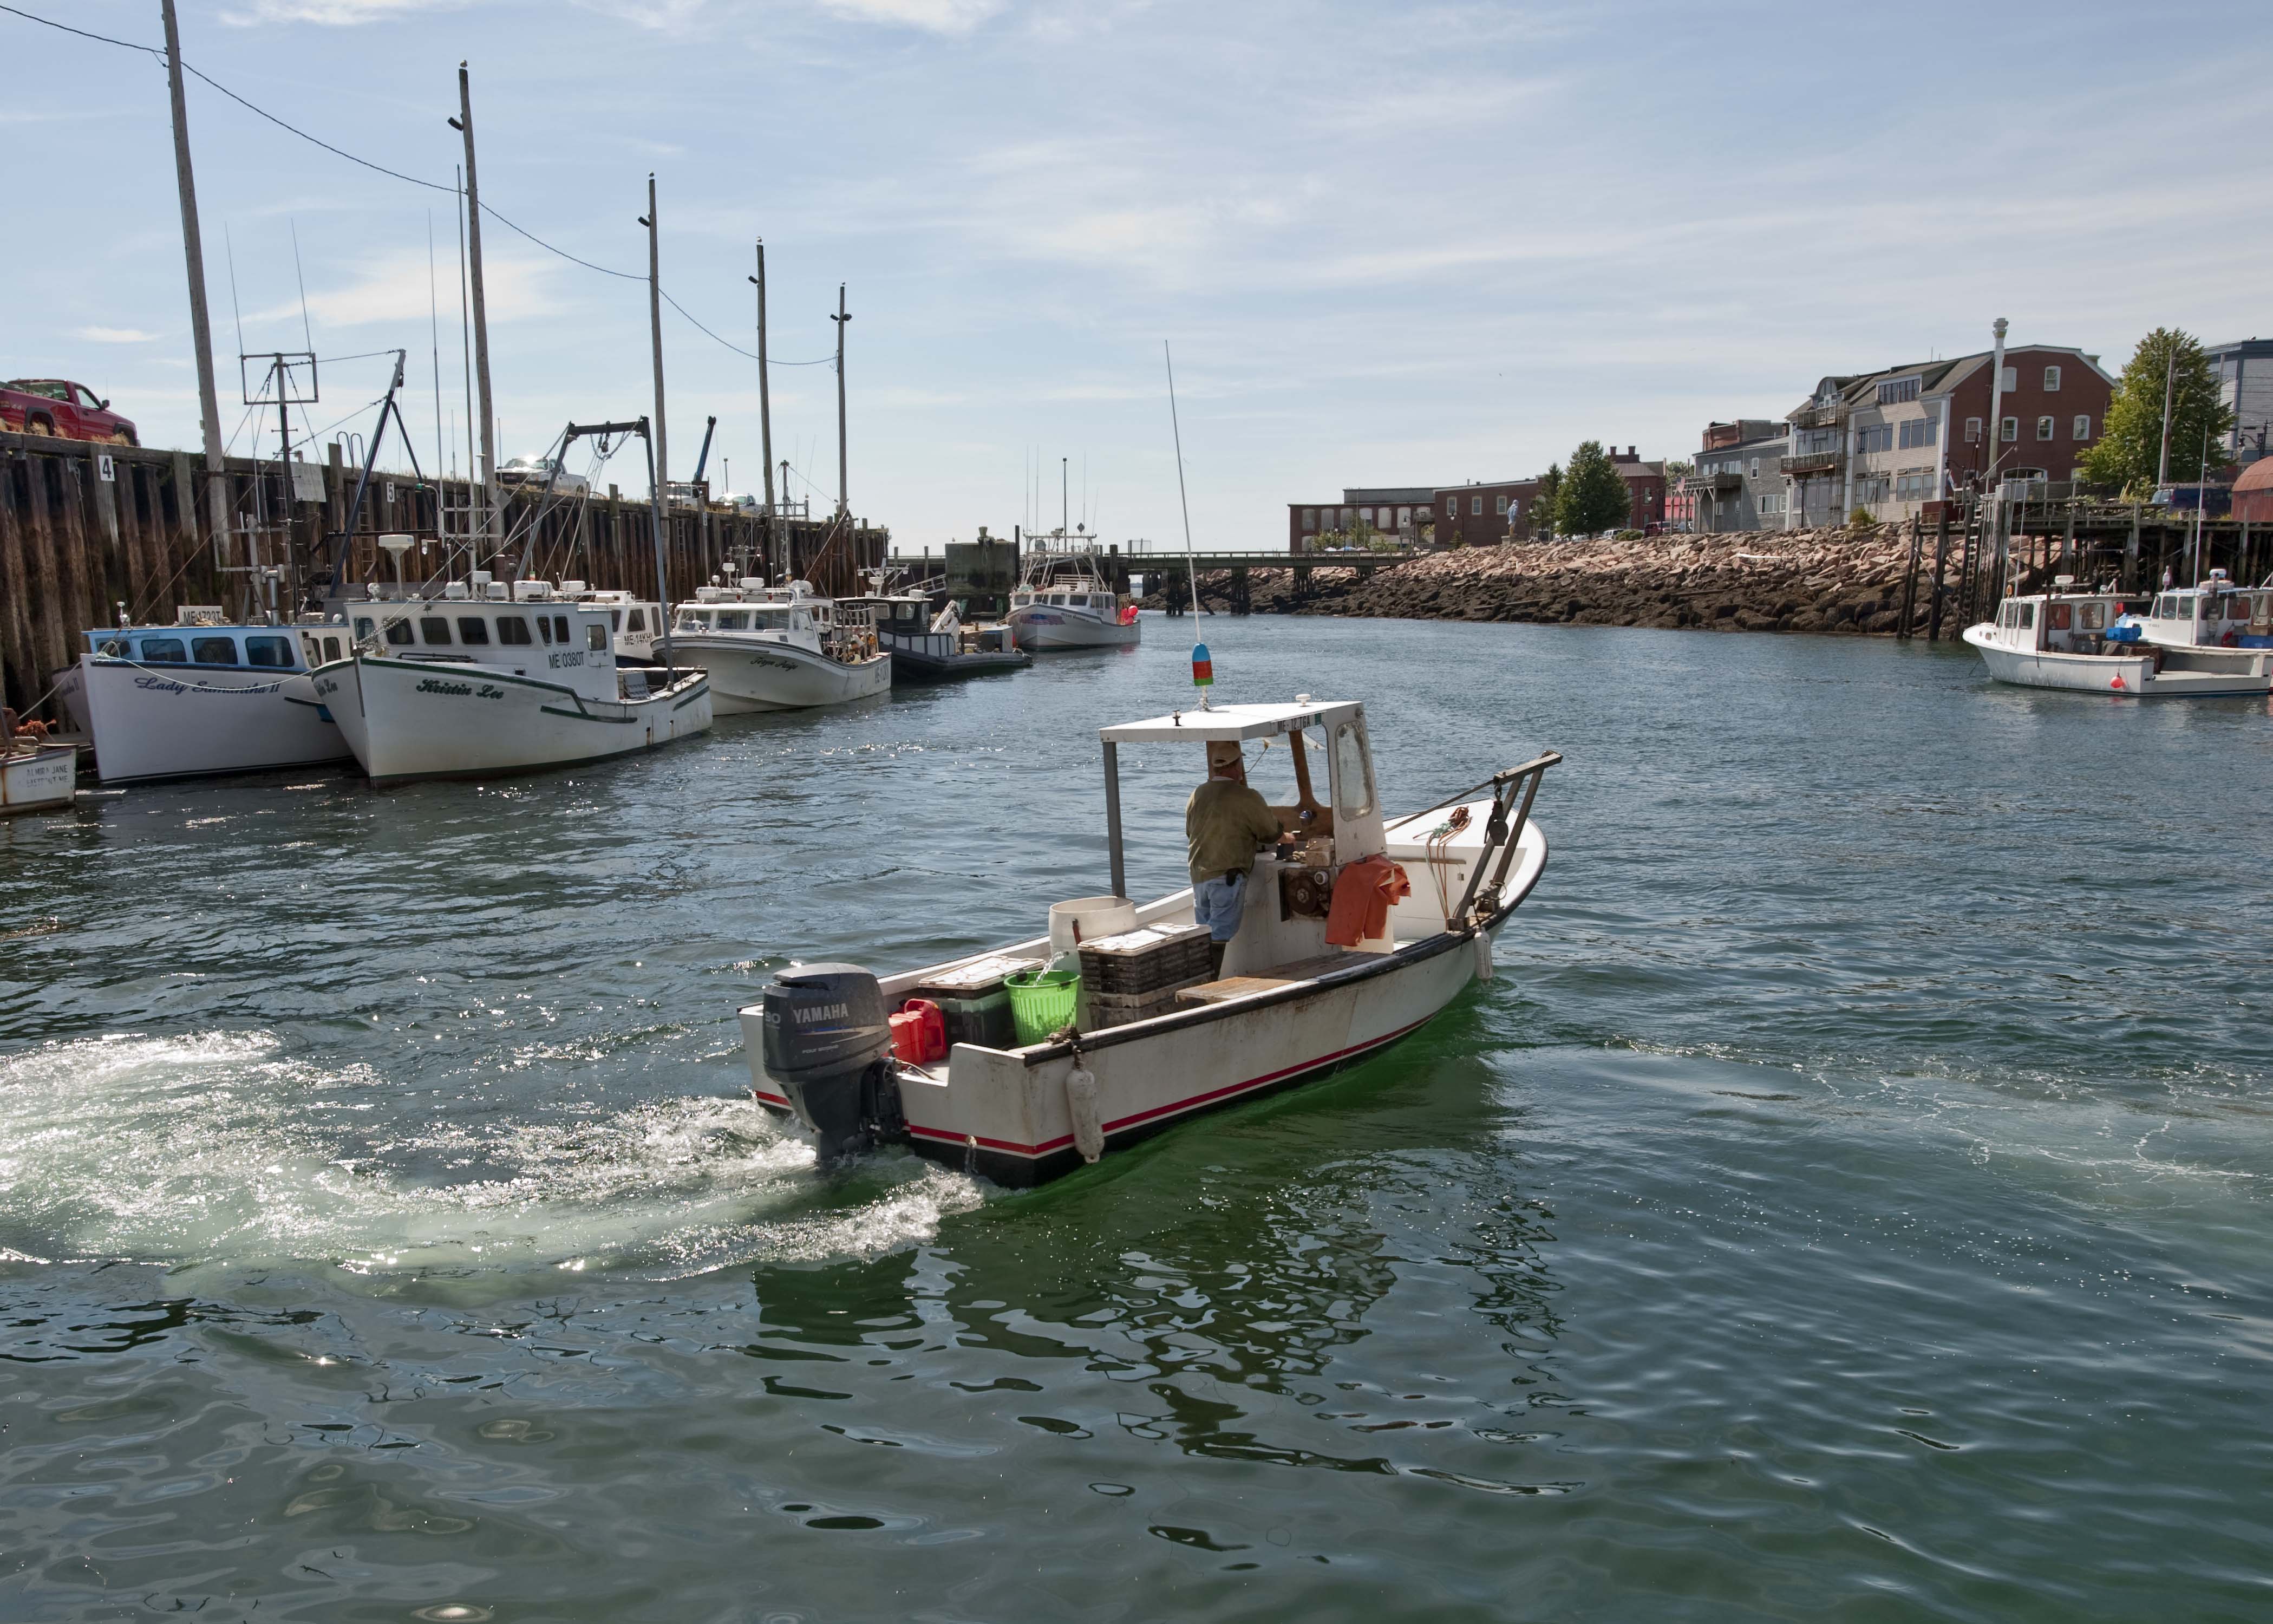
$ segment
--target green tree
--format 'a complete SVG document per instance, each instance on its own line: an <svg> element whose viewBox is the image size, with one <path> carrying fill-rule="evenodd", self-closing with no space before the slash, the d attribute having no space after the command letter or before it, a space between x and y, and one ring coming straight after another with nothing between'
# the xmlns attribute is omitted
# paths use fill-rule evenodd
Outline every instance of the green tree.
<svg viewBox="0 0 2273 1624"><path fill-rule="evenodd" d="M2169 473L2173 481L2191 482L2201 478L2204 435L2215 448L2233 426L2233 412L2220 402L2217 375L2200 342L2184 331L2159 327L2142 339L2119 379L2101 435L2077 461L2084 477L2095 483L2117 485L2132 495L2145 496L2154 490L2162 458L2166 385L2170 397Z"/></svg>
<svg viewBox="0 0 2273 1624"><path fill-rule="evenodd" d="M1590 535L1624 525L1631 512L1631 492L1601 443L1588 440L1575 450L1567 473L1561 478L1554 508L1558 532L1567 535Z"/></svg>
<svg viewBox="0 0 2273 1624"><path fill-rule="evenodd" d="M1541 539L1551 538L1557 532L1557 503L1564 479L1560 464L1552 463L1540 478L1531 508L1533 534Z"/></svg>

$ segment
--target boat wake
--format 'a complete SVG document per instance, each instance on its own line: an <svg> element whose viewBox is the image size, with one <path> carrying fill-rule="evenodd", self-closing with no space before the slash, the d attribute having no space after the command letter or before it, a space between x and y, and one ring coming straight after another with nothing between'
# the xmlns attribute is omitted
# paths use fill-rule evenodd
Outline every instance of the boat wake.
<svg viewBox="0 0 2273 1624"><path fill-rule="evenodd" d="M0 1056L0 1258L135 1261L167 1264L324 1262L372 1274L538 1268L678 1278L744 1263L873 1256L929 1239L944 1216L978 1206L982 1185L909 1158L873 1158L848 1176L819 1175L811 1147L785 1133L746 1099L680 1097L536 1121L514 1120L493 1101L446 1107L357 1066L334 1071L285 1056L272 1034L86 1039Z"/></svg>

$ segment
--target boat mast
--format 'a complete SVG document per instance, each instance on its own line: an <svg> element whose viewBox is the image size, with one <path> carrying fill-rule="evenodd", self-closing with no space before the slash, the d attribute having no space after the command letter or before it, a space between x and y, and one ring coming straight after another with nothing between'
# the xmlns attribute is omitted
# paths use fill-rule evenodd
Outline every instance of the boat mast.
<svg viewBox="0 0 2273 1624"><path fill-rule="evenodd" d="M485 301L479 222L480 214L468 64L461 61L459 71L461 110L460 118L449 121L462 133L465 154L465 194L476 377L479 407L480 481L483 492L482 533L485 545L496 540L498 506L495 479L495 430L486 330ZM476 562L485 555L477 548Z"/></svg>
<svg viewBox="0 0 2273 1624"><path fill-rule="evenodd" d="M1189 504L1181 447L1181 436L1173 379L1173 363L1168 342L1164 339L1164 359L1167 368L1182 509L1187 554L1189 598L1190 612L1197 621L1199 611L1196 559L1189 515ZM1203 709L1208 708L1206 689L1201 689ZM1196 649L1199 646L1196 637Z"/></svg>

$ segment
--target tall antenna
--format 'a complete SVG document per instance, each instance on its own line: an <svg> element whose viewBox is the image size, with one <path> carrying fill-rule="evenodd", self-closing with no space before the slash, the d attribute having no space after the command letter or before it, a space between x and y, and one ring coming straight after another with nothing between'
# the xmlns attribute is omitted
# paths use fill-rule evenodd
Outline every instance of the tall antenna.
<svg viewBox="0 0 2273 1624"><path fill-rule="evenodd" d="M427 211L429 243L430 301L430 336L436 418L437 480L441 478L444 456L444 433L439 356L439 299L431 208ZM436 494L437 530L440 529L440 495L439 488Z"/></svg>
<svg viewBox="0 0 2273 1624"><path fill-rule="evenodd" d="M1168 386L1187 557L1189 607L1195 621L1196 638L1192 653L1194 680L1200 691L1202 710L1210 709L1208 690L1212 682L1212 661L1205 645L1197 636L1199 604L1196 557L1189 515L1189 504L1181 447L1181 436L1173 377L1173 363L1167 341L1164 339L1163 345Z"/></svg>

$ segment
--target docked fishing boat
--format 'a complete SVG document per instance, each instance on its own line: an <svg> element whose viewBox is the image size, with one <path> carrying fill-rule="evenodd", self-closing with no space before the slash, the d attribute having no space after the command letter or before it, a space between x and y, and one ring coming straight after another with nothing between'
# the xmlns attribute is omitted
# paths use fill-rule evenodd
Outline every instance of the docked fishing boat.
<svg viewBox="0 0 2273 1624"><path fill-rule="evenodd" d="M619 662L650 665L656 662L657 641L665 626L666 615L661 605L624 590L592 590L582 581L565 580L559 584L558 595L585 606L606 612L612 646Z"/></svg>
<svg viewBox="0 0 2273 1624"><path fill-rule="evenodd" d="M1545 835L1528 815L1552 752L1497 774L1430 808L1389 821L1379 806L1364 709L1356 702L1313 703L1305 695L1293 703L1191 710L1102 728L1111 897L1069 900L1051 908L1051 931L928 967L881 975L843 963L790 966L739 1015L757 1101L811 1130L825 1160L889 1141L1016 1186L1046 1180L1214 1107L1308 1081L1363 1061L1422 1028L1491 966L1490 939L1537 883L1549 854ZM1257 860L1246 887L1249 898L1219 968L1211 969L1189 887L1138 906L1125 897L1118 752L1132 744L1186 763L1197 782L1205 746L1285 749L1294 781L1279 817L1283 844ZM986 1011L995 989L1039 1000L1037 967L1070 949L1082 972L1052 1030L1005 1032ZM1324 758L1327 793L1314 795L1309 751Z"/></svg>
<svg viewBox="0 0 2273 1624"><path fill-rule="evenodd" d="M671 635L681 657L709 672L715 707L720 715L833 706L882 694L892 685L893 655L882 648L863 613L839 613L837 605L801 580L769 589L757 577L744 577L734 585L700 587L694 601L678 605Z"/></svg>
<svg viewBox="0 0 2273 1624"><path fill-rule="evenodd" d="M310 673L313 689L373 784L387 786L439 778L479 778L537 771L651 750L707 732L713 720L709 684L701 669L619 665L605 608L551 598L515 599L506 585L476 571L469 581L446 583L439 591L346 600L341 610L350 643L344 656Z"/></svg>
<svg viewBox="0 0 2273 1624"><path fill-rule="evenodd" d="M69 808L75 798L79 753L76 744L49 742L38 732L18 733L13 712L0 713L0 816Z"/></svg>
<svg viewBox="0 0 2273 1624"><path fill-rule="evenodd" d="M56 675L56 698L74 727L91 740L97 774L107 786L345 762L351 748L314 693L311 671L324 659L326 636L332 658L339 658L347 639L344 627L228 622L219 607L184 606L172 626L131 626L89 629L77 665Z"/></svg>
<svg viewBox="0 0 2273 1624"><path fill-rule="evenodd" d="M1136 604L1116 594L1100 571L1094 551L1037 553L1012 596L1005 619L1017 649L1036 652L1136 646L1142 635Z"/></svg>
<svg viewBox="0 0 2273 1624"><path fill-rule="evenodd" d="M840 610L866 616L881 647L891 656L894 685L922 683L1023 669L1032 665L1032 656L1016 648L1008 626L966 626L952 603L934 615L924 594L879 594L839 601Z"/></svg>
<svg viewBox="0 0 2273 1624"><path fill-rule="evenodd" d="M2216 569L2196 587L2170 589L2157 594L2140 620L2143 641L2164 649L2193 650L2245 650L2273 649L2273 585L2253 588L2234 585L2225 570Z"/></svg>
<svg viewBox="0 0 2273 1624"><path fill-rule="evenodd" d="M2174 632L2181 624L2192 626L2201 611L2171 602L2183 594L2164 593L2157 604L2172 615L2142 620L2127 614L2123 598L2113 591L2077 591L2071 577L2061 576L2050 592L2012 596L2001 601L1993 620L1966 628L1963 639L1977 650L1992 679L2016 685L2137 697L2220 697L2265 694L2273 689L2273 650L2244 650L2158 643L2149 640L2158 623Z"/></svg>

